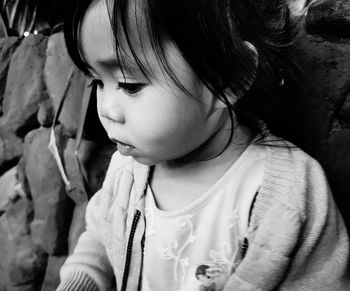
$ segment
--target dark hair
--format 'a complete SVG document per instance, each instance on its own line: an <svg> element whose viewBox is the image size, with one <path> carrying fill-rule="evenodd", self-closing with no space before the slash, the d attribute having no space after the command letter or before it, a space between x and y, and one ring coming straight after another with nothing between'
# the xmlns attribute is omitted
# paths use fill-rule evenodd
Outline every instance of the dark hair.
<svg viewBox="0 0 350 291"><path fill-rule="evenodd" d="M264 124L274 124L280 108L281 82L289 77L289 68L293 62L290 58L289 49L293 39L294 29L289 17L289 11L285 1L279 0L169 0L165 1L151 0L106 0L109 4L110 19L115 38L117 60L123 69L123 60L120 56L123 50L120 39L124 37L135 60L146 77L151 73L135 53L130 36L130 17L136 17L136 25L141 22L138 17L143 17L151 43L162 69L166 72L179 87L185 90L171 69L167 60L164 43L164 39L169 39L176 44L182 55L200 79L216 97L221 99L229 109L231 119L234 110L238 121L264 136L268 132ZM89 65L85 61L79 50L79 26L92 0L73 0L67 12L65 23L65 38L69 54L77 66L89 76ZM253 43L258 53L258 69L251 49L246 46L245 42ZM227 95L228 90L245 98L240 98L235 104L231 103ZM133 4L143 11L140 16L136 13L130 13ZM250 88L246 88L246 81L255 78L254 83ZM140 33L141 29L137 27Z"/></svg>

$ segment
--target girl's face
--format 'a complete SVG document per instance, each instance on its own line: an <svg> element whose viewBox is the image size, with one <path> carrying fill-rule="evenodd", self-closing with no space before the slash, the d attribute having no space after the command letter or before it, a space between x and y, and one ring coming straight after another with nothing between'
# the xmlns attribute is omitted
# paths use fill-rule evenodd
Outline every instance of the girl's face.
<svg viewBox="0 0 350 291"><path fill-rule="evenodd" d="M149 81L143 75L128 51L124 52L125 68L121 71L116 60L113 35L111 30L108 11L104 0L96 0L89 8L83 20L81 28L81 51L84 58L91 67L94 80L98 84L97 95L98 113L101 121L111 140L116 141L121 154L132 156L141 163L149 165L180 159L186 156L186 161L209 158L219 153L224 146L229 133L225 129L229 121L226 107L222 102L213 97L207 88L200 82L175 46L170 41L167 45L168 60L179 81L193 96L178 88L174 83L162 70L146 36L140 41L137 31L131 35L135 50L140 58L153 73Z"/></svg>

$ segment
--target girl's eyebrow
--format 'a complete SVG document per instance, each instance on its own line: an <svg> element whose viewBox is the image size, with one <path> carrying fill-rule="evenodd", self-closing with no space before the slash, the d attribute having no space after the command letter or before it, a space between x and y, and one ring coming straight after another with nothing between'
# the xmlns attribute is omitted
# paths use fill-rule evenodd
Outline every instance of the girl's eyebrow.
<svg viewBox="0 0 350 291"><path fill-rule="evenodd" d="M111 57L109 58L96 60L96 63L100 66L105 68L108 70L110 70L121 69L121 65L122 65L122 69L128 71L132 71L139 70L139 68L137 64L133 62L128 58L122 59L124 60L120 63L115 57Z"/></svg>

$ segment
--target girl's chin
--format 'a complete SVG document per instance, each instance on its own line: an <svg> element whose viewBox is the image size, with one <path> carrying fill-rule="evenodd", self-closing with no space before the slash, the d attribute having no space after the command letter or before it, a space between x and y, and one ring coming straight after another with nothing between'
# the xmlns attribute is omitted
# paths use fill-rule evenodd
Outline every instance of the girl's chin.
<svg viewBox="0 0 350 291"><path fill-rule="evenodd" d="M193 153L191 152L187 154L183 155L182 153L178 153L177 155L167 155L165 154L161 155L157 154L157 151L152 151L152 155L151 153L145 154L145 151L141 152L138 150L135 149L130 151L126 151L127 155L128 155L132 156L134 160L141 164L149 166L154 166L160 164L165 164L169 163L174 165L175 164L182 165L188 163L195 162L199 160L203 160L199 155L198 157L198 153ZM122 151L121 154L123 154Z"/></svg>
<svg viewBox="0 0 350 291"><path fill-rule="evenodd" d="M158 160L143 156L139 155L132 155L133 159L139 163L147 166L153 166L159 163L160 161Z"/></svg>

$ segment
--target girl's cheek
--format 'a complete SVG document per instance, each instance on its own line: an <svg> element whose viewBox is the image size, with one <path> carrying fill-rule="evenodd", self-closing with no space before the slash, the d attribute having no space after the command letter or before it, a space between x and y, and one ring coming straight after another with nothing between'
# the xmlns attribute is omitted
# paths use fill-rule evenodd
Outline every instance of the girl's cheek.
<svg viewBox="0 0 350 291"><path fill-rule="evenodd" d="M107 134L108 136L109 132L109 129L105 120L99 116L100 121L103 127Z"/></svg>

